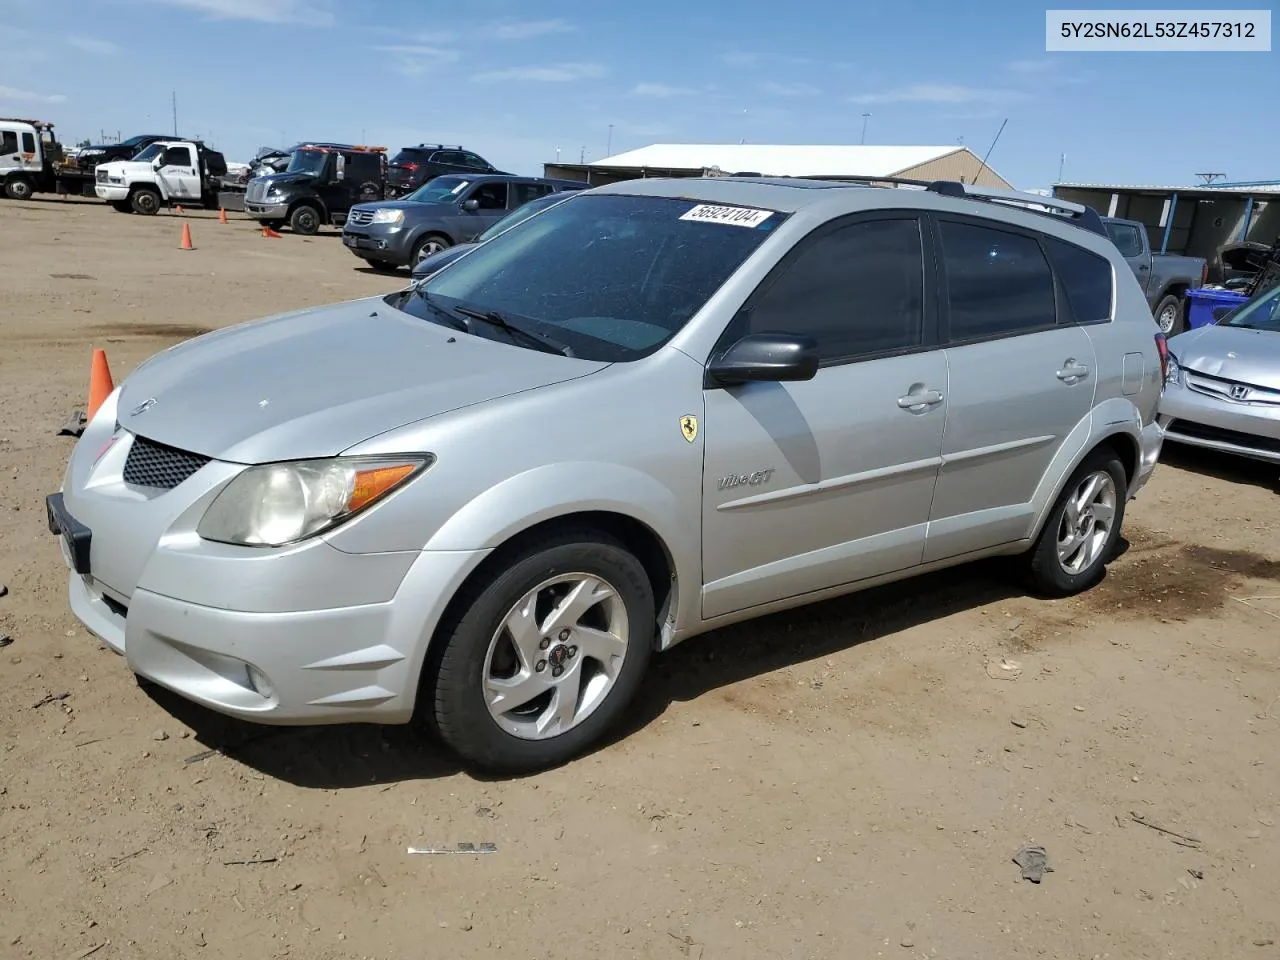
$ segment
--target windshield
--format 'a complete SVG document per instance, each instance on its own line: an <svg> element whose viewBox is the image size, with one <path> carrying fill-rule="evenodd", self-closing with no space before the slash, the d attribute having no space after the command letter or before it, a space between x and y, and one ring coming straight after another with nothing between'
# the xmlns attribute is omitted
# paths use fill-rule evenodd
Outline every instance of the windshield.
<svg viewBox="0 0 1280 960"><path fill-rule="evenodd" d="M146 135L136 135L138 136L131 137L121 142L121 147L135 147L148 138Z"/></svg>
<svg viewBox="0 0 1280 960"><path fill-rule="evenodd" d="M145 148L134 156L132 160L145 162L154 159L160 155L164 148L162 144L154 143Z"/></svg>
<svg viewBox="0 0 1280 960"><path fill-rule="evenodd" d="M783 213L708 206L685 199L585 193L529 219L475 249L417 287L420 296L406 300L403 310L425 318L431 314L424 297L446 308L460 303L473 309L502 312L529 329L569 345L580 358L604 361L634 360L652 353L679 331L785 218Z"/></svg>
<svg viewBox="0 0 1280 960"><path fill-rule="evenodd" d="M470 181L455 177L442 177L433 179L406 196L406 200L425 203L448 201L455 198L468 186Z"/></svg>
<svg viewBox="0 0 1280 960"><path fill-rule="evenodd" d="M328 155L323 150L296 150L292 155L286 172L293 173L305 173L318 175L323 172Z"/></svg>
<svg viewBox="0 0 1280 960"><path fill-rule="evenodd" d="M553 193L527 202L480 234L476 239L477 243L485 242L551 206L568 199L571 193Z"/></svg>
<svg viewBox="0 0 1280 960"><path fill-rule="evenodd" d="M1280 286L1277 286L1250 301L1245 303L1219 321L1219 325L1226 326L1280 332Z"/></svg>

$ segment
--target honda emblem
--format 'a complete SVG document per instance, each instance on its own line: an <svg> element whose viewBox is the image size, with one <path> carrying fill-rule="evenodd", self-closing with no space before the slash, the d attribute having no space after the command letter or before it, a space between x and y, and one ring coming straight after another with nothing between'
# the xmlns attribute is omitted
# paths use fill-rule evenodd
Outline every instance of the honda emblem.
<svg viewBox="0 0 1280 960"><path fill-rule="evenodd" d="M1250 396L1250 388L1241 384L1232 384L1229 390L1229 395L1231 399L1238 401L1244 401Z"/></svg>

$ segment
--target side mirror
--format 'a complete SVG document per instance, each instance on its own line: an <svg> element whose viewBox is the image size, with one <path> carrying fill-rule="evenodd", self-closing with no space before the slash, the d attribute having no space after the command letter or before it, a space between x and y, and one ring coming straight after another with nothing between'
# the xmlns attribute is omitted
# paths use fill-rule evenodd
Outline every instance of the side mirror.
<svg viewBox="0 0 1280 960"><path fill-rule="evenodd" d="M162 168L165 164L163 155L155 157L152 163L153 169L158 170Z"/></svg>
<svg viewBox="0 0 1280 960"><path fill-rule="evenodd" d="M752 382L809 381L815 376L819 366L819 357L817 344L813 337L771 333L746 335L710 362L707 370L708 378L713 384L724 386Z"/></svg>
<svg viewBox="0 0 1280 960"><path fill-rule="evenodd" d="M466 199L462 205L462 209L466 211L474 211L479 209L480 205L479 199Z"/></svg>

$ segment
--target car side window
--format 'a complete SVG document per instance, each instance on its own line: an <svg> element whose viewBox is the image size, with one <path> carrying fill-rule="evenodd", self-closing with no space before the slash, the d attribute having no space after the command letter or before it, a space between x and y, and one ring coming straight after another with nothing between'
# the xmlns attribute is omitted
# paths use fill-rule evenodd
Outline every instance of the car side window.
<svg viewBox="0 0 1280 960"><path fill-rule="evenodd" d="M190 148L184 146L182 147L171 147L166 149L164 153L162 166L178 166L189 167L193 165Z"/></svg>
<svg viewBox="0 0 1280 960"><path fill-rule="evenodd" d="M526 203L543 196L550 192L551 188L546 184L523 183L517 183L510 186L513 192L512 203L513 208L524 205Z"/></svg>
<svg viewBox="0 0 1280 960"><path fill-rule="evenodd" d="M1131 224L1107 223L1106 229L1109 236L1125 258L1140 256L1143 251L1142 238L1138 227Z"/></svg>
<svg viewBox="0 0 1280 960"><path fill-rule="evenodd" d="M469 153L461 153L461 162L463 165L476 170L487 170L489 166L485 161L475 154Z"/></svg>
<svg viewBox="0 0 1280 960"><path fill-rule="evenodd" d="M6 130L0 134L0 156L3 156L18 153L18 139L17 135L14 131Z"/></svg>
<svg viewBox="0 0 1280 960"><path fill-rule="evenodd" d="M22 132L22 149L24 153L34 153L36 150L36 143L34 135L28 132Z"/></svg>
<svg viewBox="0 0 1280 960"><path fill-rule="evenodd" d="M487 210L503 210L507 208L507 201L508 185L504 182L491 182L479 184L469 198L479 200L479 208Z"/></svg>
<svg viewBox="0 0 1280 960"><path fill-rule="evenodd" d="M949 338L958 341L1020 334L1055 326L1058 321L1053 276L1038 242L1030 236L972 224L943 220L940 225L949 312Z"/></svg>
<svg viewBox="0 0 1280 960"><path fill-rule="evenodd" d="M1112 314L1113 300L1113 278L1111 264L1104 258L1071 243L1047 236L1045 242L1053 268L1065 293L1073 320L1077 323L1086 324L1109 320Z"/></svg>
<svg viewBox="0 0 1280 960"><path fill-rule="evenodd" d="M912 217L855 222L824 232L803 243L794 257L750 306L746 333L772 332L814 336L822 361L833 361L912 348L923 343L924 295L924 262L920 221Z"/></svg>

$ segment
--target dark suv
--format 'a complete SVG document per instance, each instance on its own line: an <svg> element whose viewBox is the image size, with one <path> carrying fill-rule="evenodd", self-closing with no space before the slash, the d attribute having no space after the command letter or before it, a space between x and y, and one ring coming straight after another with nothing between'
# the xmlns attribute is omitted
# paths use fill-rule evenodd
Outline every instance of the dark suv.
<svg viewBox="0 0 1280 960"><path fill-rule="evenodd" d="M482 157L459 146L450 146L439 144L421 144L417 146L403 148L390 162L388 172L388 192L390 196L401 196L411 192L436 177L445 173L482 174L503 174Z"/></svg>
<svg viewBox="0 0 1280 960"><path fill-rule="evenodd" d="M452 174L435 178L404 198L368 202L352 207L344 227L343 241L353 254L381 270L415 265L421 260L460 243L468 243L513 210L547 193L586 188L583 182L497 174L466 175Z"/></svg>

